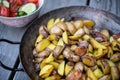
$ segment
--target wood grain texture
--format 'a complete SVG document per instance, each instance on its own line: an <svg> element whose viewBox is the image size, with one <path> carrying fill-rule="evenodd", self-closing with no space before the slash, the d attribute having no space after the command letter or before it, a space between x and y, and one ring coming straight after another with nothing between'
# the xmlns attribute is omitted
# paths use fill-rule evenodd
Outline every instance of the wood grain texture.
<svg viewBox="0 0 120 80"><path fill-rule="evenodd" d="M44 4L40 12L40 16L41 15L45 13L54 9L55 9L63 7L72 6L83 6L84 5L85 6L87 2L87 0L44 0ZM63 14L64 14L64 13L63 12Z"/></svg>
<svg viewBox="0 0 120 80"><path fill-rule="evenodd" d="M16 72L16 74L13 79L14 80L30 80L30 79L26 73L24 72ZM21 68L22 66L22 64L20 63L18 68Z"/></svg>
<svg viewBox="0 0 120 80"><path fill-rule="evenodd" d="M114 14L115 14L120 17L120 0L90 0L90 5L89 6L96 8L102 9L110 12Z"/></svg>
<svg viewBox="0 0 120 80"><path fill-rule="evenodd" d="M4 64L13 68L14 66L19 53L19 45L12 45L4 42L0 42L0 59ZM0 40L2 38L7 39L13 41L21 41L21 39L26 29L27 28L12 28L7 26L3 24L0 24ZM9 76L10 78L11 71L8 71L0 67L0 80L8 80Z"/></svg>

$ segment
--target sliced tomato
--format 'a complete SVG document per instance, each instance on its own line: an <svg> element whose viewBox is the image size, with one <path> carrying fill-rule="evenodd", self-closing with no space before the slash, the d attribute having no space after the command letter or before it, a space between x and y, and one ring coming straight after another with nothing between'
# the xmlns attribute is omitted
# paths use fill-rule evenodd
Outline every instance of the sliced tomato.
<svg viewBox="0 0 120 80"><path fill-rule="evenodd" d="M11 3L15 0L6 0L10 3Z"/></svg>
<svg viewBox="0 0 120 80"><path fill-rule="evenodd" d="M37 0L28 0L28 2L38 3L37 2L39 1Z"/></svg>
<svg viewBox="0 0 120 80"><path fill-rule="evenodd" d="M10 16L10 12L9 8L5 7L6 6L1 6L0 11L0 15L2 16L9 17Z"/></svg>
<svg viewBox="0 0 120 80"><path fill-rule="evenodd" d="M20 6L16 4L16 1L15 1L11 3L10 10L12 12L18 12L19 7Z"/></svg>
<svg viewBox="0 0 120 80"><path fill-rule="evenodd" d="M16 17L17 13L15 12L10 12L10 17Z"/></svg>
<svg viewBox="0 0 120 80"><path fill-rule="evenodd" d="M22 0L23 4L29 3L28 2L28 0Z"/></svg>
<svg viewBox="0 0 120 80"><path fill-rule="evenodd" d="M23 0L16 0L18 5L21 6L23 4L22 1Z"/></svg>

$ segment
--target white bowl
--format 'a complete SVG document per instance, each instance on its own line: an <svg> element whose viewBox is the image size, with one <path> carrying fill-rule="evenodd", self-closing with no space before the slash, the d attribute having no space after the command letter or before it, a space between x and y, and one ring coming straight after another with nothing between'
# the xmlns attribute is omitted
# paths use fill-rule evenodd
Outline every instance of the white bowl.
<svg viewBox="0 0 120 80"><path fill-rule="evenodd" d="M43 6L44 0L38 0L38 4L40 4L37 10L36 10L30 14L29 14L25 16L17 17L8 17L0 16L0 22L7 25L11 27L23 27L29 23L35 18L38 16L41 8Z"/></svg>

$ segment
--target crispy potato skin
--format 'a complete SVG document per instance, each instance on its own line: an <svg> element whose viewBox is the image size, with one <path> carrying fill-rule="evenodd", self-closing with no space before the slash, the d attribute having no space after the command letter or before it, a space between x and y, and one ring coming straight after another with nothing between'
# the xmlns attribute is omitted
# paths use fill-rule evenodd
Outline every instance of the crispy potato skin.
<svg viewBox="0 0 120 80"><path fill-rule="evenodd" d="M87 48L83 46L80 46L75 49L75 54L79 56L82 56L86 53L87 49Z"/></svg>
<svg viewBox="0 0 120 80"><path fill-rule="evenodd" d="M80 80L80 79L82 75L81 71L79 70L74 70L70 72L66 78L66 80Z"/></svg>

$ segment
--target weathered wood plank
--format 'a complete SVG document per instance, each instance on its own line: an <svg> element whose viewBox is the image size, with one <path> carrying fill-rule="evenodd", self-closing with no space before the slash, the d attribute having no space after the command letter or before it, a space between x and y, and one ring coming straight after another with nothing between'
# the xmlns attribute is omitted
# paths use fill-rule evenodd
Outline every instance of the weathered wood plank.
<svg viewBox="0 0 120 80"><path fill-rule="evenodd" d="M19 52L19 45L13 45L5 43L0 43L0 59L4 64L8 66L13 67L17 57L18 57L18 52L19 54L18 50ZM4 69L0 67L0 80L8 80L9 76L11 72Z"/></svg>
<svg viewBox="0 0 120 80"><path fill-rule="evenodd" d="M44 1L44 6L42 8L40 13L41 15L45 13L54 9L61 8L61 7L74 6L81 6L86 5L87 1L88 0L44 0L45 2ZM64 14L64 13L63 12L63 14Z"/></svg>
<svg viewBox="0 0 120 80"><path fill-rule="evenodd" d="M15 75L13 80L30 80L30 79L26 73L24 72L16 72L16 75ZM18 68L22 68L22 67L21 63L20 63Z"/></svg>
<svg viewBox="0 0 120 80"><path fill-rule="evenodd" d="M119 16L120 16L120 0L90 0L90 6L93 7L101 9L108 11L110 11L110 12Z"/></svg>
<svg viewBox="0 0 120 80"><path fill-rule="evenodd" d="M14 66L19 53L19 45L12 45L7 43L1 42L0 45L0 60L5 64L8 66L13 67ZM3 24L0 24L0 40L2 38L7 39L13 41L21 41L22 36L26 29L27 28L12 28L7 26ZM9 76L10 78L11 71L8 71L0 67L0 80L8 80Z"/></svg>
<svg viewBox="0 0 120 80"><path fill-rule="evenodd" d="M42 8L40 12L40 16L41 15L49 11L54 9L63 7L68 6L76 6L80 5L78 6L86 5L87 0L45 0L44 6ZM29 80L28 76L24 73L22 72L17 72L14 78L14 80L19 80L17 79L22 80ZM63 14L64 14L64 13L63 12Z"/></svg>

